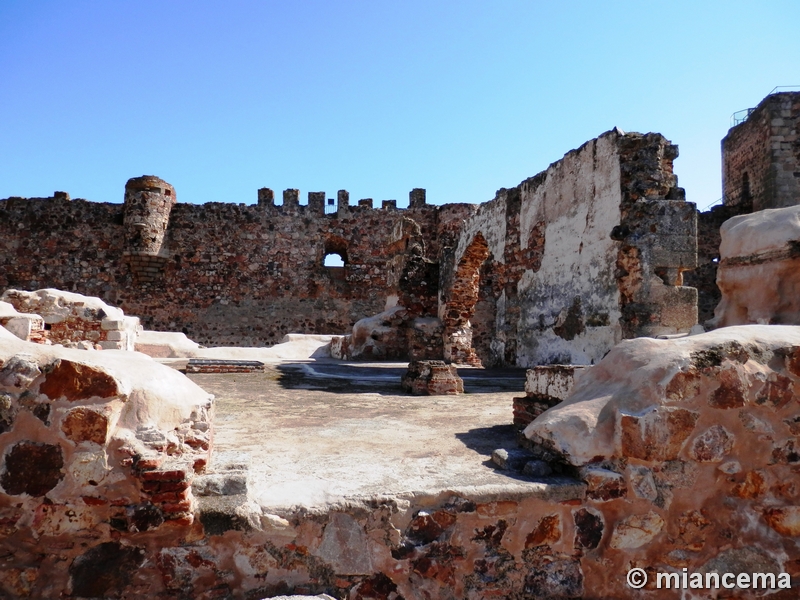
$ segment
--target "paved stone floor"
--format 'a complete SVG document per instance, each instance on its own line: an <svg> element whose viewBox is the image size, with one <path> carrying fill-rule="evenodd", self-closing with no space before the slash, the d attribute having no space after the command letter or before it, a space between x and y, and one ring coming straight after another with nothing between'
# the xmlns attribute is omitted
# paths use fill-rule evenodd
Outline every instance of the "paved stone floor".
<svg viewBox="0 0 800 600"><path fill-rule="evenodd" d="M248 481L252 495L266 512L279 512L301 507L316 509L377 496L399 496L436 495L448 490L503 494L524 493L537 485L522 477L494 469L489 461L492 450L499 447L516 448L516 434L512 426L512 397L524 394L524 370L459 369L467 390L464 395L417 397L406 395L399 388L400 375L405 371L406 363L369 364L320 360L271 364L265 373L241 374L194 374L191 379L216 396L215 461L248 460L250 465Z"/></svg>

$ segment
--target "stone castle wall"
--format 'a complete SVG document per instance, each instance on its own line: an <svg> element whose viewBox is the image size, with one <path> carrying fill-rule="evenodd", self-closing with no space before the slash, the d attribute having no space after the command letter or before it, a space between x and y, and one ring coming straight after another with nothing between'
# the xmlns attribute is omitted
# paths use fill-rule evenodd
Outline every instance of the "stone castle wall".
<svg viewBox="0 0 800 600"><path fill-rule="evenodd" d="M287 203L276 206L266 201L268 189L260 192L261 205L210 203L202 205L176 204L167 212L163 203L138 201L138 196L151 196L150 200L168 198L164 193L138 189L142 181L157 178L138 178L125 205L72 200L64 193L51 198L11 198L0 202L0 288L38 289L49 286L99 297L131 314L141 315L144 327L161 330L179 330L201 343L219 345L273 345L289 332L340 333L348 331L357 320L383 311L388 295L396 294L399 278L390 267L402 270L408 238L402 219L411 219L424 239L424 256L436 260L441 239L448 240L454 227L448 220L459 222L472 209L462 204L442 209L424 204L424 196L409 210L398 210L389 202L381 209L348 205L346 192L340 194L338 212L326 216L321 197L311 206L297 204L297 194L287 193ZM332 251L347 257L345 267L323 267L323 256ZM435 304L435 290L429 291L421 304ZM161 190L172 188L162 182Z"/></svg>
<svg viewBox="0 0 800 600"><path fill-rule="evenodd" d="M753 111L744 122L732 128L722 142L723 171L722 176L725 205L752 205L752 210L787 207L800 202L800 92L786 92L768 95Z"/></svg>
<svg viewBox="0 0 800 600"><path fill-rule="evenodd" d="M696 323L696 293L681 285L683 271L696 266L696 219L694 205L686 203L671 168L678 149L659 134L625 134L617 129L592 140L517 187L500 190L494 200L483 204L426 205L424 189L412 190L408 209L399 211L391 200L376 209L368 198L351 207L347 191L339 190L333 214L326 214L325 193L310 192L307 206L299 203L299 190L286 190L278 206L270 189L259 189L257 205L219 203L175 204L175 189L156 177L146 176L129 180L123 205L70 201L66 193L44 199L11 198L0 202L0 287L34 290L50 286L96 297L141 317L145 329L181 331L203 345L271 346L288 333L345 334L358 322L398 305L406 309L399 324L401 348L373 349L372 356L431 358L470 364L526 366L564 362L590 365L621 339L686 331ZM324 267L324 256L335 252L344 259L344 267Z"/></svg>

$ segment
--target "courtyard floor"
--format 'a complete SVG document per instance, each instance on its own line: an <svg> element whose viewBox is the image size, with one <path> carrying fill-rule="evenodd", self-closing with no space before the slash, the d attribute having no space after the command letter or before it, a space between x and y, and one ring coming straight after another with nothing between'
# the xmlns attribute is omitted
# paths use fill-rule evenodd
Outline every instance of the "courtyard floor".
<svg viewBox="0 0 800 600"><path fill-rule="evenodd" d="M254 500L270 513L301 508L318 509L371 497L436 495L449 490L503 496L529 492L537 484L517 474L496 470L489 459L494 448L516 448L516 435L512 422L512 397L524 395L524 369L485 370L459 369L467 390L464 395L415 397L402 393L399 382L407 363L363 364L324 360L271 363L262 374L192 374L189 378L216 396L216 429L212 467L227 462L249 463L248 487Z"/></svg>

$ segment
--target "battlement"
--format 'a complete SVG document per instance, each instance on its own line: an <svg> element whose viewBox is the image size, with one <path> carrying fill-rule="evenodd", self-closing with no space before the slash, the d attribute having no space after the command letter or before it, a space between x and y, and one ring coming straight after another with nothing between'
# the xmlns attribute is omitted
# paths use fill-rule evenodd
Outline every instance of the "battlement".
<svg viewBox="0 0 800 600"><path fill-rule="evenodd" d="M269 188L260 188L257 194L257 206L269 211L282 212L289 214L294 213L313 215L328 215L334 218L339 216L340 212L371 210L405 210L397 207L397 201L393 199L387 200L382 200L380 207L375 207L373 198L359 199L355 205L350 205L350 193L346 190L338 190L336 199L328 198L326 203L326 192L308 192L306 205L300 204L300 189L287 189L282 192L282 204L275 204L275 192ZM427 207L426 196L426 190L422 188L415 188L409 192L409 209L421 209Z"/></svg>

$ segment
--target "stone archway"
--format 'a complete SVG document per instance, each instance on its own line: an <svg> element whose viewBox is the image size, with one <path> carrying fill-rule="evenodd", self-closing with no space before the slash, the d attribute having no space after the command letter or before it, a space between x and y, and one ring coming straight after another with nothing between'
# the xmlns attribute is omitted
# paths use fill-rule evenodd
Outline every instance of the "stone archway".
<svg viewBox="0 0 800 600"><path fill-rule="evenodd" d="M481 350L485 350L488 359L488 345L494 318L489 303L481 304L480 325L473 327L472 320L475 316L480 297L487 298L485 290L482 294L481 274L488 269L482 269L490 255L488 244L482 233L478 232L474 237L458 262L442 317L444 328L444 359L454 363L482 366L482 362L473 344L474 331L480 331Z"/></svg>

